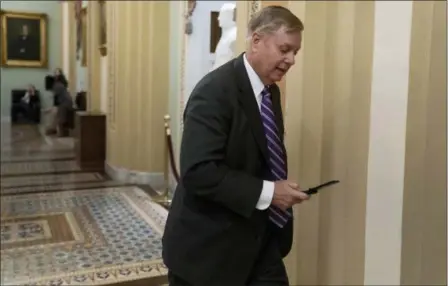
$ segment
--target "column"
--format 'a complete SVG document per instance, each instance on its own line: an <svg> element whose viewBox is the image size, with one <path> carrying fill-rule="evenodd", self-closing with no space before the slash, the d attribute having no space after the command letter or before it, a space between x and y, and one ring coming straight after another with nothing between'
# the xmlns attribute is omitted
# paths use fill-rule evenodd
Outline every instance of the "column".
<svg viewBox="0 0 448 286"><path fill-rule="evenodd" d="M185 26L186 20L185 15L187 6L185 1L170 1L170 56L169 54L170 61L169 106L169 114L171 118L170 124L176 168L179 169L180 142L182 135L182 121L186 95L185 92L186 46L186 41ZM174 190L177 184L170 168L170 185L172 190Z"/></svg>
<svg viewBox="0 0 448 286"><path fill-rule="evenodd" d="M413 5L410 57L409 92L407 112L406 146L404 180L402 241L401 250L401 285L446 285L447 221L446 222L447 158L447 125L446 118L447 114L446 61L447 42L446 19L446 2L431 1L427 3L416 1Z"/></svg>
<svg viewBox="0 0 448 286"><path fill-rule="evenodd" d="M365 185L366 175L364 165L367 159L368 144L369 108L372 55L374 2L291 2L290 7L304 22L305 27L302 50L299 54L296 65L287 77L286 88L288 95L286 99L286 111L287 145L291 163L290 174L291 178L297 180L304 189L332 179L341 180L341 184L325 191L305 204L296 207L295 248L291 254L290 271L299 285L352 284L362 284L363 262L363 244L365 228Z"/></svg>
<svg viewBox="0 0 448 286"><path fill-rule="evenodd" d="M106 168L111 175L121 180L128 180L151 184L154 187L161 184L163 177L164 143L164 116L168 111L169 79L169 37L170 3L166 1L141 1L131 2L107 2L108 8L108 70L109 90L107 123L107 157Z"/></svg>
<svg viewBox="0 0 448 286"><path fill-rule="evenodd" d="M69 7L68 3L64 2L60 3L61 22L60 47L61 51L60 52L60 58L59 62L61 69L67 71L69 63L68 65L69 60L68 51L69 37L68 39L69 33L69 24L68 20L69 16Z"/></svg>
<svg viewBox="0 0 448 286"><path fill-rule="evenodd" d="M401 226L402 220L404 185L406 126L407 108L409 89L409 72L413 2L409 1L397 2L375 2L375 19L373 67L370 107L370 122L366 201L366 219L364 281L366 284L385 285L400 285L400 277L402 230Z"/></svg>
<svg viewBox="0 0 448 286"><path fill-rule="evenodd" d="M60 5L65 5L66 13L63 14L68 17L64 22L64 24L67 23L69 25L63 30L67 31L67 36L64 37L68 40L64 54L69 57L65 60L67 64L63 66L68 69L64 71L69 82L69 89L72 96L76 95L77 72L76 47L76 40L77 34L76 30L75 7L75 1L67 1Z"/></svg>
<svg viewBox="0 0 448 286"><path fill-rule="evenodd" d="M100 18L99 1L88 1L87 28L87 76L88 80L87 97L87 109L90 111L100 111L101 107L101 74L100 57L101 57L99 48ZM108 1L107 5L109 5Z"/></svg>

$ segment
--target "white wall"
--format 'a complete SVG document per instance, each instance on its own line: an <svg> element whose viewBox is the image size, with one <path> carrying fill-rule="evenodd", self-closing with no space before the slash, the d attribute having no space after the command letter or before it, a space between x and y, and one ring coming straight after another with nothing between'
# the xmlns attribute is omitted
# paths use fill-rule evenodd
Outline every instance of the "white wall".
<svg viewBox="0 0 448 286"><path fill-rule="evenodd" d="M209 72L212 66L214 55L210 53L210 28L211 12L220 10L223 4L228 3L237 3L234 1L198 1L192 18L193 26L193 33L187 37L186 48L185 90L185 100L187 100L193 88L202 77Z"/></svg>

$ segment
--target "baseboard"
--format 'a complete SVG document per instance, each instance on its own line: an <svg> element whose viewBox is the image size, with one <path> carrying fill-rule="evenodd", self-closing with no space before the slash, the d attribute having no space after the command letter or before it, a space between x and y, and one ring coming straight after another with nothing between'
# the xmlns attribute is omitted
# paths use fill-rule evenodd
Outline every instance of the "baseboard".
<svg viewBox="0 0 448 286"><path fill-rule="evenodd" d="M105 170L106 174L114 180L119 182L126 183L136 184L149 185L156 191L162 190L165 184L164 181L164 173L151 173L147 172L135 171L119 167L114 166L110 164L106 161L105 164Z"/></svg>

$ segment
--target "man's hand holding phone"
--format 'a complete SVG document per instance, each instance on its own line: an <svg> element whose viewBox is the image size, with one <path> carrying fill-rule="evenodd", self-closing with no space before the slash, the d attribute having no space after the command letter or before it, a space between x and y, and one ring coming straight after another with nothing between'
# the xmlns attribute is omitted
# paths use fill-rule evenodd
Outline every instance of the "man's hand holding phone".
<svg viewBox="0 0 448 286"><path fill-rule="evenodd" d="M273 205L283 210L286 210L294 205L302 202L309 199L309 195L308 195L301 191L299 185L291 181L285 180L283 181L279 181L275 182L274 193L272 201L272 205Z"/></svg>

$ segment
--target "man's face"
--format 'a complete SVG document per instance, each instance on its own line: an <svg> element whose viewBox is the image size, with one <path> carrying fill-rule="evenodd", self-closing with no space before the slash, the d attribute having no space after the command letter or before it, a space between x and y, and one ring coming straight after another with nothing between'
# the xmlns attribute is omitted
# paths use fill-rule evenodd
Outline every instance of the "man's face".
<svg viewBox="0 0 448 286"><path fill-rule="evenodd" d="M259 76L265 84L272 84L281 80L289 69L295 62L295 57L301 46L302 37L301 32L287 33L284 28L282 28L272 34L260 35L254 33L252 37L252 51L256 58Z"/></svg>
<svg viewBox="0 0 448 286"><path fill-rule="evenodd" d="M28 84L28 92L32 95L34 95L35 87L34 86L30 84L29 86Z"/></svg>

